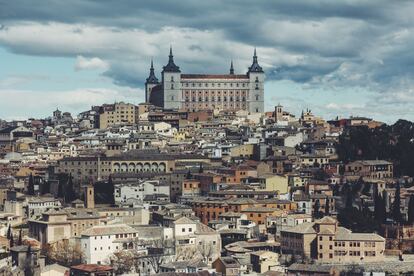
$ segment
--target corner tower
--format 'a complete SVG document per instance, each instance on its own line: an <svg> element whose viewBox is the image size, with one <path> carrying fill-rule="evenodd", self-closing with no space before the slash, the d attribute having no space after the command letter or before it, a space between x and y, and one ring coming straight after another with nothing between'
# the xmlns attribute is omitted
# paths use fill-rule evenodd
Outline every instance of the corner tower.
<svg viewBox="0 0 414 276"><path fill-rule="evenodd" d="M258 59L256 51L256 47L254 50L253 61L247 73L249 78L250 87L249 92L249 102L248 111L251 113L258 113L256 112L263 113L264 111L264 86L265 74L262 68L258 63Z"/></svg>
<svg viewBox="0 0 414 276"><path fill-rule="evenodd" d="M151 64L149 77L146 79L145 86L145 101L148 103L150 101L150 97L153 86L154 87L159 84L159 82L155 75L154 70L153 64L153 60L151 58Z"/></svg>
<svg viewBox="0 0 414 276"><path fill-rule="evenodd" d="M180 109L182 101L181 84L181 72L178 66L174 62L172 50L172 47L170 47L170 51L168 64L163 67L162 76L162 81L164 97L164 109Z"/></svg>

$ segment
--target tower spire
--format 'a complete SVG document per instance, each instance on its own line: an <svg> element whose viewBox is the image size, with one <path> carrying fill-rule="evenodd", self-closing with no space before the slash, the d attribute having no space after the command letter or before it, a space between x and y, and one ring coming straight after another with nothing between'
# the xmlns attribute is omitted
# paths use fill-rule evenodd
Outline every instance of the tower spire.
<svg viewBox="0 0 414 276"><path fill-rule="evenodd" d="M234 60L231 60L230 73L230 75L234 75L233 61Z"/></svg>
<svg viewBox="0 0 414 276"><path fill-rule="evenodd" d="M253 63L258 63L258 61L256 47L254 48Z"/></svg>
<svg viewBox="0 0 414 276"><path fill-rule="evenodd" d="M156 84L158 83L158 79L156 77L154 71L153 60L151 57L151 64L149 77L146 79L146 83Z"/></svg>
<svg viewBox="0 0 414 276"><path fill-rule="evenodd" d="M180 72L180 70L179 68L174 62L172 50L172 46L170 44L169 60L167 65L163 67L163 72Z"/></svg>
<svg viewBox="0 0 414 276"><path fill-rule="evenodd" d="M257 55L256 46L254 49L253 61L251 66L249 67L249 71L247 72L256 72L263 73L263 69L262 68L258 63L258 59Z"/></svg>

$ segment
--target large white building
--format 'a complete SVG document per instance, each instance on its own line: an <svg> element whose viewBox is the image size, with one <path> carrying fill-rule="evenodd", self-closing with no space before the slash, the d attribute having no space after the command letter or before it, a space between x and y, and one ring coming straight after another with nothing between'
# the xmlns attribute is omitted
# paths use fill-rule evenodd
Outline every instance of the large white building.
<svg viewBox="0 0 414 276"><path fill-rule="evenodd" d="M117 224L113 225L106 225L94 226L84 231L81 235L81 248L85 256L86 263L91 264L104 264L112 254L121 250L133 249L134 245L133 242L138 236L138 231L131 227L125 224Z"/></svg>
<svg viewBox="0 0 414 276"><path fill-rule="evenodd" d="M182 74L179 67L174 62L174 61L171 47L168 64L163 67L161 83L154 74L154 68L151 61L150 74L145 83L146 97L146 101L163 108L168 109L174 109L190 111L207 110L245 110L251 113L260 113L264 112L264 83L265 75L263 69L258 63L258 59L256 53L256 49L254 52L253 61L246 74L234 74L233 63L231 63L229 74Z"/></svg>
<svg viewBox="0 0 414 276"><path fill-rule="evenodd" d="M168 196L169 198L170 192L170 187L167 185L162 183L158 180L148 180L138 183L120 184L115 186L114 198L116 203L123 203L129 200L134 199L143 202L145 197L149 195L159 194Z"/></svg>

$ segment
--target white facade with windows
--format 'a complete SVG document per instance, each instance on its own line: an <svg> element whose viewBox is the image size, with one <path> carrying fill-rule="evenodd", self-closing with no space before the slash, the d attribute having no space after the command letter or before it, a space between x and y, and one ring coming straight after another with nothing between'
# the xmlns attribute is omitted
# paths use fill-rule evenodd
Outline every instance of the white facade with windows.
<svg viewBox="0 0 414 276"><path fill-rule="evenodd" d="M161 194L166 195L169 197L170 193L170 187L167 185L162 185L159 180L147 180L149 181L144 181L140 183L119 184L115 186L115 192L114 197L116 203L121 203L125 202L129 199L136 199L142 202L147 195Z"/></svg>
<svg viewBox="0 0 414 276"><path fill-rule="evenodd" d="M246 74L234 74L233 64L232 62L229 74L182 74L179 68L174 62L171 48L170 50L169 61L167 65L163 67L161 83L155 76L153 67L151 63L150 74L146 81L146 101L158 106L168 109L178 109L190 111L207 110L245 110L251 113L264 113L264 85L265 75L263 69L259 66L256 51L254 52L253 61Z"/></svg>
<svg viewBox="0 0 414 276"><path fill-rule="evenodd" d="M133 249L134 244L133 242L138 236L138 231L131 227L125 224L118 224L114 225L94 226L84 231L81 236L81 248L85 256L86 263L91 264L103 264L107 262L109 257L114 253L120 250L124 250Z"/></svg>

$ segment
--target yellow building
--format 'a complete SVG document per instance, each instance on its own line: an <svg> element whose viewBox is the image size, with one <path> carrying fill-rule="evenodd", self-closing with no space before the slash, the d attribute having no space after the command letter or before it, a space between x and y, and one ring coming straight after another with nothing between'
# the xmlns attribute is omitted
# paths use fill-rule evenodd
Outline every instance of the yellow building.
<svg viewBox="0 0 414 276"><path fill-rule="evenodd" d="M99 129L105 129L111 126L117 125L128 124L134 124L138 121L139 115L139 111L138 107L132 104L120 102L118 103L101 105L100 109L99 120Z"/></svg>
<svg viewBox="0 0 414 276"><path fill-rule="evenodd" d="M188 133L189 132L180 130L174 133L174 140L178 141L182 141L186 140L187 135L188 137Z"/></svg>
<svg viewBox="0 0 414 276"><path fill-rule="evenodd" d="M264 273L270 270L272 270L277 266L279 265L279 254L271 251L267 251L262 250L250 253L250 263L251 261L253 271L259 273Z"/></svg>
<svg viewBox="0 0 414 276"><path fill-rule="evenodd" d="M304 167L312 167L316 166L320 167L320 166L328 164L330 161L328 156L320 155L302 155L300 158L301 166Z"/></svg>
<svg viewBox="0 0 414 276"><path fill-rule="evenodd" d="M302 187L306 185L311 177L309 176L302 175L298 174L287 174L287 176L289 180L289 186L294 187Z"/></svg>
<svg viewBox="0 0 414 276"><path fill-rule="evenodd" d="M254 145L252 144L246 144L244 145L239 145L231 148L230 151L230 156L233 157L252 157L253 155L253 149Z"/></svg>
<svg viewBox="0 0 414 276"><path fill-rule="evenodd" d="M288 192L289 191L288 186L288 177L282 175L270 174L265 174L260 177L259 178L260 185L263 190L268 191L276 191L280 194L283 194Z"/></svg>
<svg viewBox="0 0 414 276"><path fill-rule="evenodd" d="M377 234L373 233L355 233L345 228L338 226L337 220L331 217L326 216L323 218L314 222L304 223L281 231L281 248L283 253L300 256L316 260L321 263L351 263L374 262L380 262L384 260L385 243L385 239Z"/></svg>

